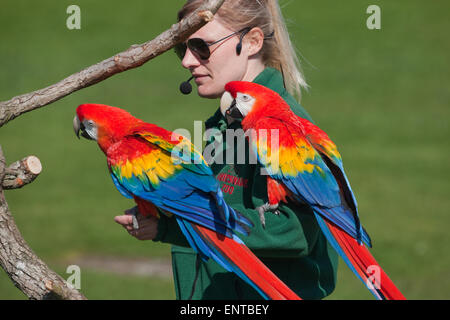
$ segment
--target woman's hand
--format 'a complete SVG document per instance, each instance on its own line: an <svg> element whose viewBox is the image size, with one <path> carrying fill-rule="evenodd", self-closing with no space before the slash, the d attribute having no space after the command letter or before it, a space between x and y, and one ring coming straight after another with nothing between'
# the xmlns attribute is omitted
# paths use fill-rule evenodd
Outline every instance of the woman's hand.
<svg viewBox="0 0 450 320"><path fill-rule="evenodd" d="M133 228L133 217L129 214L124 215L116 216L114 219L115 222L123 226L127 230L129 234L136 238L140 240L153 240L157 235L157 230L158 220L154 217L145 217L138 213L136 216L139 226L138 230Z"/></svg>

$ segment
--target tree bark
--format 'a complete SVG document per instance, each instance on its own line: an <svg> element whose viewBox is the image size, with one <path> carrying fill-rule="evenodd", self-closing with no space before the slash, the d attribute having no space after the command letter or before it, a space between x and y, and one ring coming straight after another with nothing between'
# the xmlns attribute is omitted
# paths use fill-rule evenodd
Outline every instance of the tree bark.
<svg viewBox="0 0 450 320"><path fill-rule="evenodd" d="M86 299L81 293L67 284L58 274L53 271L32 251L23 238L14 221L4 196L4 189L12 189L19 188L33 181L41 171L42 167L38 158L31 156L15 162L7 168L4 156L0 145L0 264L13 282L29 299ZM215 13L225 0L205 0L203 5L199 9L152 40L140 45L133 45L127 50L111 57L70 76L57 83L40 90L14 97L8 101L0 102L0 127L22 114L44 106L56 101L76 91L104 80L116 74L142 65L151 59L165 52L178 43L184 41L193 33L212 19Z"/></svg>
<svg viewBox="0 0 450 320"><path fill-rule="evenodd" d="M178 43L186 40L189 35L193 33L212 19L214 14L225 0L205 0L205 3L199 9L152 40L139 45L133 45L127 50L71 75L57 83L42 89L15 97L7 101L0 102L0 127L22 114L49 104L58 100L74 92L102 81L118 73L134 68L138 67L170 49Z"/></svg>
<svg viewBox="0 0 450 320"><path fill-rule="evenodd" d="M25 158L21 161L17 161L6 169L6 163L0 146L0 264L4 269L16 287L20 289L23 293L31 299L86 299L83 295L75 289L69 287L64 280L58 274L53 271L40 259L36 255L27 244L20 233L10 212L4 196L3 186L5 181L4 178L7 174L7 170L12 175L16 173L28 175L33 170L39 169L32 157L32 168L27 170L25 166L30 157ZM35 178L38 174L32 173Z"/></svg>

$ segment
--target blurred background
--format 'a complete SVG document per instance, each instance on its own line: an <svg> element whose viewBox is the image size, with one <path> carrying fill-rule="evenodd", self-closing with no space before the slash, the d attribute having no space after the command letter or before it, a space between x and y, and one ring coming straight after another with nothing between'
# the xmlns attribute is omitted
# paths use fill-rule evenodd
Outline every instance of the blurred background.
<svg viewBox="0 0 450 320"><path fill-rule="evenodd" d="M450 207L449 122L449 44L447 32L450 28L449 1L424 2L419 0L401 1L297 1L280 1L294 44L298 49L310 90L304 93L301 102L319 126L323 128L338 145L360 209L360 216L374 243L372 253L408 299L450 299L449 211ZM194 120L205 120L216 110L219 101L200 99L195 93L185 97L178 92L178 85L190 76L181 66L173 52L168 52L137 69L125 72L69 96L48 106L23 115L0 129L0 142L8 164L29 155L37 155L43 164L43 171L36 181L22 189L5 192L10 209L23 236L34 251L64 278L68 279L67 267L73 264L81 267L81 290L89 299L175 299L170 267L170 246L161 244L134 240L112 219L134 204L116 191L108 174L104 156L95 143L75 139L72 126L75 109L81 103L103 103L128 109L133 115L171 130L182 128L192 129ZM49 1L2 0L0 12L0 101L48 86L70 75L126 49L131 45L152 39L175 23L177 11L185 1L173 0L157 5L155 1L137 0L131 1ZM327 299L371 299L373 298L342 262L337 287ZM0 269L0 299L27 299L14 285L4 271ZM81 8L81 30L70 30L66 27L67 7L75 3ZM368 30L366 8L373 3L381 7L381 30Z"/></svg>

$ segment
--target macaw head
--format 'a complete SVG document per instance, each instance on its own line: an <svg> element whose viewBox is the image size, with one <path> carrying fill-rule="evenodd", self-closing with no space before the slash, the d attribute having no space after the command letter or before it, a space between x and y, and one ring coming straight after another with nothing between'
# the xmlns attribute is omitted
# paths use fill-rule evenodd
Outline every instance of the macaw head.
<svg viewBox="0 0 450 320"><path fill-rule="evenodd" d="M80 136L80 131L82 137L91 140L96 140L103 151L106 151L109 146L115 142L121 140L124 136L130 132L130 128L142 122L123 109L100 104L81 104L76 110L76 114L73 121L73 127L78 139Z"/></svg>
<svg viewBox="0 0 450 320"><path fill-rule="evenodd" d="M233 81L226 84L225 88L225 92L222 96L220 104L220 108L222 113L226 118L229 124L235 120L256 117L262 115L266 116L275 115L284 110L289 108L288 104L274 91L261 85L255 83L243 81Z"/></svg>

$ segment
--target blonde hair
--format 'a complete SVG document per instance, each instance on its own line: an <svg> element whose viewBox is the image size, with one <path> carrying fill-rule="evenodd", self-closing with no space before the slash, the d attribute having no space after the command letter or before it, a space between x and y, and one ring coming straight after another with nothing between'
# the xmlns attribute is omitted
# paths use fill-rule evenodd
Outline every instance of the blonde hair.
<svg viewBox="0 0 450 320"><path fill-rule="evenodd" d="M290 39L288 31L277 0L226 0L216 14L219 19L232 30L241 30L247 27L260 27L265 36L264 44L260 52L264 64L279 70L282 74L287 91L300 99L301 95L301 88L307 88L307 84L301 71L300 63ZM203 2L202 0L189 0L178 13L179 21L188 14L192 12L200 6Z"/></svg>

